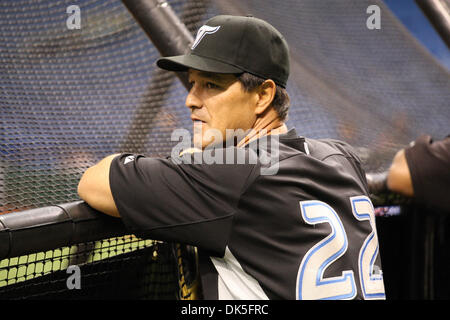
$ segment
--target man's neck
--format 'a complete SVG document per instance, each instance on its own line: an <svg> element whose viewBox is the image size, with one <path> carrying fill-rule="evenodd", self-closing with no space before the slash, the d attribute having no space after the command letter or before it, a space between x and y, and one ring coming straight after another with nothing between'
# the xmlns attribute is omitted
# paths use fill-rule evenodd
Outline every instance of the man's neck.
<svg viewBox="0 0 450 320"><path fill-rule="evenodd" d="M276 118L271 121L257 121L254 126L246 136L238 143L237 147L242 147L249 143L266 135L274 135L283 134L288 131L287 127L284 122Z"/></svg>

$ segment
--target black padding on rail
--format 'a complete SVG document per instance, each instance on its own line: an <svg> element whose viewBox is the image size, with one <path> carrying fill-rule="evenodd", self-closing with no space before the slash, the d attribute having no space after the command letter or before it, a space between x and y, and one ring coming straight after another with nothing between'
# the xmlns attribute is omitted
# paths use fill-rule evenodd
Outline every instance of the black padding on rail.
<svg viewBox="0 0 450 320"><path fill-rule="evenodd" d="M92 208L83 201L77 201L59 205L27 210L11 214L7 214L0 216L0 259L67 246L83 242L99 240L109 237L124 235L126 230L121 220L116 218L105 215Z"/></svg>

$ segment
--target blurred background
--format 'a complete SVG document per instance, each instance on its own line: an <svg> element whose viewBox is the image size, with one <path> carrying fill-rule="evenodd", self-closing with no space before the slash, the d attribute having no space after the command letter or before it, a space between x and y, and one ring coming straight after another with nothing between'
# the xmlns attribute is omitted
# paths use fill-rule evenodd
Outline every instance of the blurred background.
<svg viewBox="0 0 450 320"><path fill-rule="evenodd" d="M414 0L383 0L384 2L394 14L404 25L413 36L443 65L448 69L450 69L450 51L443 40L424 13Z"/></svg>
<svg viewBox="0 0 450 320"><path fill-rule="evenodd" d="M173 130L179 128L192 129L188 110L184 105L186 90L174 74L157 69L154 62L161 55L120 0L1 0L0 5L0 214L4 214L79 200L76 189L81 174L90 166L109 154L125 151L165 157L177 142L170 139ZM168 3L193 36L206 19L219 14L250 14L266 20L280 30L289 43L291 52L291 74L287 88L291 98L291 108L287 124L305 137L341 139L353 145L361 157L367 172L383 172L388 168L395 153L423 134L429 134L438 139L450 134L450 54L448 48L414 0L279 0L169 0ZM416 228L427 225L403 216L379 223L385 247L386 265L394 265L407 245L410 263L416 263L418 267L403 274L395 268L388 275L394 280L387 297L448 297L448 291L435 288L437 282L450 284L444 269L441 278L432 275L442 274L429 260L438 259L435 265L449 261L448 254L428 248L414 246L426 233ZM429 227L436 242L444 248L448 241L447 220L435 220ZM69 5L79 5L81 16L81 29L69 29L66 24L69 14L65 11ZM381 11L380 29L367 29L366 22L370 15L366 11L370 5L377 5ZM441 229L433 229L436 223Z"/></svg>
<svg viewBox="0 0 450 320"><path fill-rule="evenodd" d="M174 128L191 128L188 110L184 107L185 89L172 73L156 69L155 62L160 54L121 1L85 0L81 1L65 0L10 0L0 2L0 100L2 125L0 135L0 212L9 212L18 208L36 207L77 199L76 184L82 172L108 154L124 151L144 153L155 156L168 154L175 143L169 139ZM273 1L263 0L232 1L218 0L189 1L185 0L167 1L193 35L205 20L219 13L252 14L270 22L284 34L290 44L292 64L288 88L292 103L288 123L302 135L313 138L337 138L352 144L362 157L366 171L375 172L386 170L396 151L425 132L441 139L449 133L450 114L449 51L413 0L382 0L310 1L287 0L278 2L274 11ZM381 8L381 29L368 30L366 8L374 3ZM81 12L81 28L70 30L66 25L68 5L78 5Z"/></svg>

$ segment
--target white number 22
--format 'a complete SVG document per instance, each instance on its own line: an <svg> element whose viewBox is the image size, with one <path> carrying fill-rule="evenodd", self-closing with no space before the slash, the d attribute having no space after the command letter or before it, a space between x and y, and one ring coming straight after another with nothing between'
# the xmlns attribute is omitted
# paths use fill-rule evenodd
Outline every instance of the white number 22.
<svg viewBox="0 0 450 320"><path fill-rule="evenodd" d="M297 299L353 299L356 295L356 289L355 278L353 270L344 270L340 276L324 278L324 272L329 266L346 252L348 245L348 239L343 224L334 209L324 202L314 200L310 201L300 201L300 207L302 216L305 222L312 225L323 223L328 223L331 227L331 233L325 238L312 247L304 256L300 265L297 277ZM378 240L376 232L374 211L373 206L369 198L365 196L359 196L350 198L351 205L354 217L360 221L369 221L372 231L366 238L360 250L358 260L359 280L364 299L385 299L384 285L381 270L374 270L374 263L378 254ZM377 275L374 271L378 271Z"/></svg>

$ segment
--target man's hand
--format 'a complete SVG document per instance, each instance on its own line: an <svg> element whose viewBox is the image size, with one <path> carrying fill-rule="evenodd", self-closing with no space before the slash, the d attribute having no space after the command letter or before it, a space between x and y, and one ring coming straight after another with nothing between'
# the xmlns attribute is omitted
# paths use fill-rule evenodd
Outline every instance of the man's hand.
<svg viewBox="0 0 450 320"><path fill-rule="evenodd" d="M116 217L120 217L119 213L112 195L109 182L109 174L111 161L120 154L115 154L107 157L102 160L97 164L87 169L80 180L78 187L78 193L81 199L82 199L93 208L109 215Z"/></svg>

